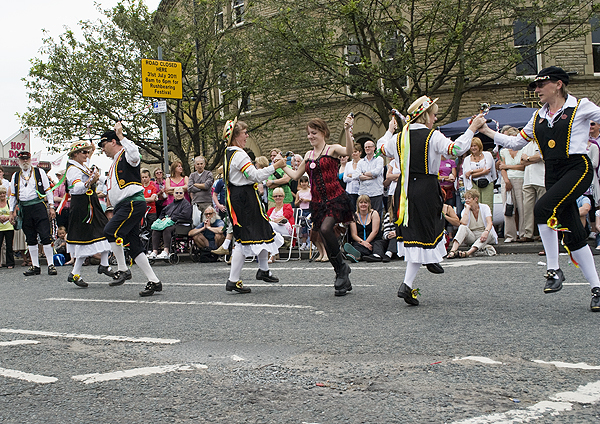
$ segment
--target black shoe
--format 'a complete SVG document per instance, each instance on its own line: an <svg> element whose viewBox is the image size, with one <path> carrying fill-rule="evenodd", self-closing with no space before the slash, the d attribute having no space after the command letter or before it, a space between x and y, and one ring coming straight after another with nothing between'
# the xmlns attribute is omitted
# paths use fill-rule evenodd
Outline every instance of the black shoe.
<svg viewBox="0 0 600 424"><path fill-rule="evenodd" d="M592 297L591 301L590 308L592 312L600 312L600 287L596 287L592 288Z"/></svg>
<svg viewBox="0 0 600 424"><path fill-rule="evenodd" d="M53 264L48 266L48 275L57 275L57 271L55 265L54 266Z"/></svg>
<svg viewBox="0 0 600 424"><path fill-rule="evenodd" d="M155 293L153 292L158 292L162 291L162 284L159 280L159 282L148 282L144 290L140 292L139 291L139 295L143 297L151 296Z"/></svg>
<svg viewBox="0 0 600 424"><path fill-rule="evenodd" d="M544 288L544 293L553 293L562 290L562 284L565 280L564 275L561 269L555 270L548 270L544 277L547 279L546 284ZM556 275L559 278L555 278Z"/></svg>
<svg viewBox="0 0 600 424"><path fill-rule="evenodd" d="M429 263L431 264L426 264L426 266L429 272L436 274L440 274L444 273L444 269L442 267L439 263Z"/></svg>
<svg viewBox="0 0 600 424"><path fill-rule="evenodd" d="M416 298L419 293L419 289L412 289L404 283L402 283L398 291L398 297L403 298L407 304L416 306L419 305L419 300Z"/></svg>
<svg viewBox="0 0 600 424"><path fill-rule="evenodd" d="M39 275L41 274L41 270L40 267L32 266L30 266L27 271L26 270L23 274L26 276Z"/></svg>
<svg viewBox="0 0 600 424"><path fill-rule="evenodd" d="M109 283L109 286L118 286L124 284L125 280L129 280L132 278L132 274L130 270L129 269L125 271L118 271L114 273L113 279L114 280Z"/></svg>
<svg viewBox="0 0 600 424"><path fill-rule="evenodd" d="M344 262L344 256L342 252L339 252L334 258L330 258L330 262L333 266L336 273L336 279L334 283L334 292L335 296L345 296L347 292L352 291L352 286L349 277L351 270L350 266Z"/></svg>
<svg viewBox="0 0 600 424"><path fill-rule="evenodd" d="M383 259L380 257L373 255L366 255L368 256L363 256L362 259L366 262L372 262L370 263L377 262L381 262Z"/></svg>
<svg viewBox="0 0 600 424"><path fill-rule="evenodd" d="M242 294L251 292L251 289L249 288L244 287L242 282L241 280L236 283L237 282L232 282L228 280L226 284L226 291L235 291Z"/></svg>
<svg viewBox="0 0 600 424"><path fill-rule="evenodd" d="M382 262L385 263L389 263L391 261L391 257L387 255L384 255L382 259Z"/></svg>
<svg viewBox="0 0 600 424"><path fill-rule="evenodd" d="M86 288L84 287L88 287L88 283L87 283L82 279L80 275L74 275L71 273L70 273L67 280L68 282L72 282L79 287Z"/></svg>
<svg viewBox="0 0 600 424"><path fill-rule="evenodd" d="M113 278L115 274L110 267L111 266L107 266L99 265L97 270L98 274L103 274L112 278Z"/></svg>
<svg viewBox="0 0 600 424"><path fill-rule="evenodd" d="M272 275L270 275L270 271L266 271L258 269L256 276L257 281L258 280L262 280L266 282L272 283L276 283L279 282L279 278L276 277Z"/></svg>

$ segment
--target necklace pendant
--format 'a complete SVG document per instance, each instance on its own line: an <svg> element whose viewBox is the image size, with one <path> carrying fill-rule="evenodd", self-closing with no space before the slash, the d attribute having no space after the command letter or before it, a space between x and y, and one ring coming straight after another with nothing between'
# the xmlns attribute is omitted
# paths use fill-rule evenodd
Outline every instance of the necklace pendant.
<svg viewBox="0 0 600 424"><path fill-rule="evenodd" d="M315 162L311 162L311 165L310 163L309 168L314 170L316 168L316 164Z"/></svg>

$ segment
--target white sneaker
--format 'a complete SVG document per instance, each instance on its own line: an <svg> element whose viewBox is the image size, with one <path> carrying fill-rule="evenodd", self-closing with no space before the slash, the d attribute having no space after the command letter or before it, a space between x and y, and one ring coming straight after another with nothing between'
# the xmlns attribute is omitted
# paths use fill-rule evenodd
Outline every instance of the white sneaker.
<svg viewBox="0 0 600 424"><path fill-rule="evenodd" d="M157 255L153 252L149 252L151 253L147 254L147 258L150 259L156 259L157 257Z"/></svg>
<svg viewBox="0 0 600 424"><path fill-rule="evenodd" d="M169 253L168 253L164 251L162 252L157 256L156 255L156 259L168 259L169 257Z"/></svg>
<svg viewBox="0 0 600 424"><path fill-rule="evenodd" d="M303 243L299 248L299 250L308 250L308 248L306 244L307 243Z"/></svg>

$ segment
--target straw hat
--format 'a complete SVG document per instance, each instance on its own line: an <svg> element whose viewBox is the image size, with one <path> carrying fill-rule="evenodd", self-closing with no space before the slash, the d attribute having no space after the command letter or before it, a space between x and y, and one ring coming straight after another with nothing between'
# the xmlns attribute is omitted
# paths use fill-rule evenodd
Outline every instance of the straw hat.
<svg viewBox="0 0 600 424"><path fill-rule="evenodd" d="M235 126L237 123L237 117L232 120L228 120L225 124L222 137L225 142L229 145L231 142L231 140Z"/></svg>
<svg viewBox="0 0 600 424"><path fill-rule="evenodd" d="M416 100L411 104L407 110L408 116L411 122L413 121L435 103L437 102L438 98L432 100L427 96L422 96Z"/></svg>
<svg viewBox="0 0 600 424"><path fill-rule="evenodd" d="M68 156L71 158L73 157L75 153L85 150L90 150L94 147L90 144L85 141L78 141L73 143L72 143L70 147L68 152Z"/></svg>

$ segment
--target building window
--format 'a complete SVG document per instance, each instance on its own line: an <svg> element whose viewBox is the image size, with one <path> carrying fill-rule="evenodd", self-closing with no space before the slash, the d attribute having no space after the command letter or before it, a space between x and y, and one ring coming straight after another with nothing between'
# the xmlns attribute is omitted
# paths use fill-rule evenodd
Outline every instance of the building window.
<svg viewBox="0 0 600 424"><path fill-rule="evenodd" d="M239 25L243 24L244 20L243 16L244 12L244 0L233 0L232 3L232 20L234 25Z"/></svg>
<svg viewBox="0 0 600 424"><path fill-rule="evenodd" d="M350 93L355 93L359 91L357 86L355 83L360 77L360 73L359 66L362 61L361 59L360 46L358 45L358 41L356 36L351 35L349 39L348 43L346 47L346 61L348 68L349 81L350 81L349 89Z"/></svg>
<svg viewBox="0 0 600 424"><path fill-rule="evenodd" d="M592 45L593 57L594 73L600 73L600 18L596 17L590 18L590 23L592 31Z"/></svg>
<svg viewBox="0 0 600 424"><path fill-rule="evenodd" d="M382 57L390 67L390 74L396 75L400 74L396 81L399 87L406 88L408 87L408 76L403 72L398 72L398 61L402 59L400 57L405 51L406 40L405 36L399 33L399 31L394 29L389 31L381 47ZM384 81L384 86L390 85L389 80L386 84ZM385 88L389 89L392 87L387 87Z"/></svg>
<svg viewBox="0 0 600 424"><path fill-rule="evenodd" d="M537 36L537 30L534 22L523 20L514 20L513 27L514 47L518 50L521 56L521 61L516 64L516 72L518 76L533 75L537 75L538 71L538 58L536 50Z"/></svg>
<svg viewBox="0 0 600 424"><path fill-rule="evenodd" d="M220 32L224 30L224 17L223 8L219 3L219 7L217 7L217 10L215 16L215 28L217 32Z"/></svg>
<svg viewBox="0 0 600 424"><path fill-rule="evenodd" d="M242 89L241 93L241 97L239 101L239 109L241 113L247 113L251 111L251 104L250 93Z"/></svg>

